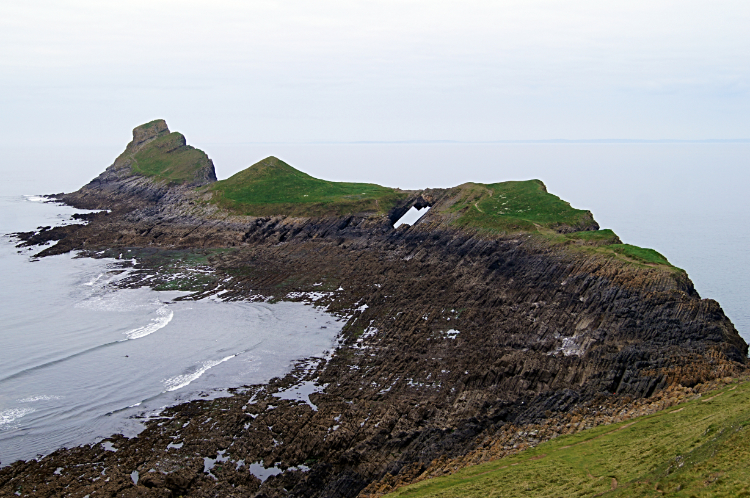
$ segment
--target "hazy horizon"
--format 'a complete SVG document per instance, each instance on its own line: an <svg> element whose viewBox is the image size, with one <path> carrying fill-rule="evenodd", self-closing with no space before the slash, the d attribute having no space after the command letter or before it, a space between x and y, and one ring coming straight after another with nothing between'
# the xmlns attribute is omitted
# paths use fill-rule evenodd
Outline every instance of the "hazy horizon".
<svg viewBox="0 0 750 498"><path fill-rule="evenodd" d="M708 3L695 0L650 2L644 0L601 2L591 0L569 3L557 0L436 2L417 0L366 2L239 1L221 0L208 4L192 0L133 1L123 5L82 0L36 0L3 5L0 28L0 145L120 144L128 141L131 128L155 118L165 118L173 130L181 130L192 144L267 142L388 142L446 140L461 142L628 139L633 140L750 139L750 50L750 4L736 0Z"/></svg>

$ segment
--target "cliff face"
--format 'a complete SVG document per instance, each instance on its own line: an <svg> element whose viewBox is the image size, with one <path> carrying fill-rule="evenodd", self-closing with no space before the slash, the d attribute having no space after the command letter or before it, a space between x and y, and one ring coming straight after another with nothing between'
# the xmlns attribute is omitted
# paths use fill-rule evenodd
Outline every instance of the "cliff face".
<svg viewBox="0 0 750 498"><path fill-rule="evenodd" d="M113 209L111 213L92 216L89 225L65 229L64 238L45 254L81 249L148 248L149 254L163 250L205 250L218 278L195 297L211 295L222 280L223 300L267 296L302 300L307 292L319 292L316 303L348 318L341 345L330 360L318 360L286 377L226 400L192 403L168 410L174 424L151 424L145 433L132 441L117 440L118 454L91 450L58 452L41 463L18 464L0 472L0 482L22 481L68 461L99 459L124 476L136 469L163 469L136 487L121 478L118 490L134 493L145 486L164 494L264 493L258 496L356 496L364 487L388 474L417 473L433 462L466 454L510 424L521 426L561 417L572 410L589 405L592 415L678 385L690 386L735 373L746 365L748 348L716 302L700 298L685 273L668 265L644 263L601 249L612 238L567 238L566 231L598 228L589 213L571 210L565 223L538 218L539 231L490 231L473 223L456 223L473 205L477 212L496 201L497 187L488 194L474 186L409 192L386 214L314 218L240 216L210 203L210 193L131 172L124 153L107 171L78 192L61 198L73 205ZM306 404L279 400L273 393L301 381L314 381L322 388L310 397L318 411ZM295 468L261 483L251 476L240 461ZM417 224L394 229L391 224L412 205L433 207ZM160 125L134 133L133 151L168 134ZM234 462L209 476L202 471L202 458L223 455ZM69 481L85 492L113 488L81 479ZM178 438L186 443L181 450L157 451ZM202 429L201 420L214 419L210 429ZM512 187L535 190L531 184Z"/></svg>

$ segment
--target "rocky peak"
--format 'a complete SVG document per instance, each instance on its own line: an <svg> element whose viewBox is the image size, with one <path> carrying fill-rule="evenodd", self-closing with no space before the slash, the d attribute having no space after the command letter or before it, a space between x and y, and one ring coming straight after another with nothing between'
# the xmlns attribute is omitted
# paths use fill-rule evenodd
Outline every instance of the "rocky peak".
<svg viewBox="0 0 750 498"><path fill-rule="evenodd" d="M157 119L139 126L133 129L133 139L128 148L138 149L143 145L163 135L169 134L170 131L164 119Z"/></svg>

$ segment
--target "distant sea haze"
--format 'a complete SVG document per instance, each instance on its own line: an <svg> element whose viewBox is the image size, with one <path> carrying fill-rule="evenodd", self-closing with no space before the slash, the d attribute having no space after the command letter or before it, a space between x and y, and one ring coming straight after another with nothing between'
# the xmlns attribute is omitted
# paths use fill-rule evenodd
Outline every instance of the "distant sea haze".
<svg viewBox="0 0 750 498"><path fill-rule="evenodd" d="M388 144L721 144L750 143L750 139L746 138L728 139L628 139L607 138L603 139L530 139L508 140L473 141L441 139L425 139L403 140L396 141L388 140L333 141L320 140L316 141L288 142L280 141L246 142L228 144L219 142L207 143L206 146L215 145L227 145L231 146L242 145L266 145L271 144L294 145L347 145Z"/></svg>

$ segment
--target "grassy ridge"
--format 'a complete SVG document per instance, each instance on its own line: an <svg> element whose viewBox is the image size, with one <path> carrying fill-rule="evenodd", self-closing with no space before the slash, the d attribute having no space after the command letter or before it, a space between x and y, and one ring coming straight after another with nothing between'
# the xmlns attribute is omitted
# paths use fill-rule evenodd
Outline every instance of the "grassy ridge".
<svg viewBox="0 0 750 498"><path fill-rule="evenodd" d="M402 488L386 496L415 498L438 497L551 497L568 496L645 497L669 495L679 497L750 496L750 382L731 385L695 400L655 414L608 426L602 426L569 436L562 436L520 454L485 464L466 468L450 476L432 479Z"/></svg>
<svg viewBox="0 0 750 498"><path fill-rule="evenodd" d="M452 193L455 200L440 210L452 217L456 225L483 229L494 233L511 231L548 232L552 238L595 246L601 252L615 253L639 264L662 265L671 266L664 256L655 251L621 243L616 234L610 230L589 230L596 225L589 211L572 208L570 204L547 192L543 183L537 180L484 184L468 183L455 188ZM385 214L400 200L404 199L408 194L374 184L334 182L314 178L271 156L226 179L215 183L209 187L214 194L212 201L237 214L257 216L283 215L304 217L315 216L342 216L354 213L372 213ZM583 231L560 234L556 230L571 231L577 227Z"/></svg>
<svg viewBox="0 0 750 498"><path fill-rule="evenodd" d="M269 157L225 180L214 183L210 188L214 193L213 200L224 207L240 214L259 216L270 215L311 216L336 216L354 213L387 213L396 203L408 195L396 190L374 184L335 182L318 179L300 171L274 157Z"/></svg>
<svg viewBox="0 0 750 498"><path fill-rule="evenodd" d="M540 179L487 184L469 183L451 189L448 194L452 199L447 206L439 208L455 225L475 228L496 233L524 231L542 233L554 240L594 246L640 264L671 266L664 256L653 250L625 244L610 230L592 230L596 225L589 211L572 208L569 203L548 192ZM333 182L314 178L271 156L225 180L213 183L208 189L213 193L212 202L238 214L256 216L282 215L303 217L318 216L343 216L357 213L368 214L386 214L409 194L398 190L368 183ZM206 183L209 171L214 179L212 162L204 152L187 145L184 136L177 132L170 133L164 120L155 120L134 129L134 144L144 139L152 139L139 150L130 146L116 161L126 161L133 173L175 183Z"/></svg>
<svg viewBox="0 0 750 498"><path fill-rule="evenodd" d="M490 184L468 183L458 187L458 200L447 210L458 215L454 223L463 226L468 226L493 231L534 231L538 228L560 229L564 227L570 227L569 231L574 231L577 226L581 231L594 223L590 211L572 208L570 204L547 192L546 188L540 180L527 181L512 181Z"/></svg>

